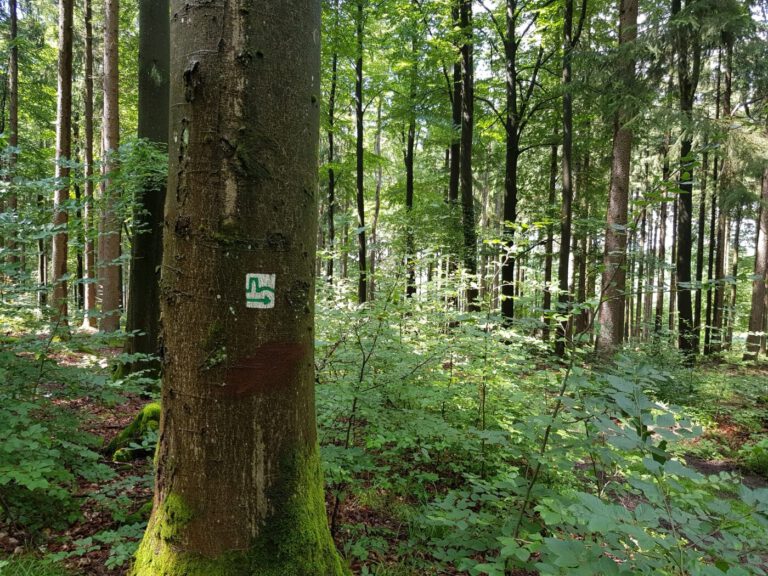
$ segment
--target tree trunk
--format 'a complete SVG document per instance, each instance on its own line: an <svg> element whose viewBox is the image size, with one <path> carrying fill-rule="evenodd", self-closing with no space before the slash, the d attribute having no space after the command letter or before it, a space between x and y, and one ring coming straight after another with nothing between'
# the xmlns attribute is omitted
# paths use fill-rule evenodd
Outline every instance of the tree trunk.
<svg viewBox="0 0 768 576"><path fill-rule="evenodd" d="M463 249L463 266L469 276L469 286L466 291L467 307L469 311L480 311L480 305L478 300L477 275L478 270L477 255L477 235L475 222L472 166L473 150L474 110L474 76L473 47L474 39L472 17L472 0L461 0L460 11L460 20L464 38L462 49L462 107L461 140L460 182L462 211Z"/></svg>
<svg viewBox="0 0 768 576"><path fill-rule="evenodd" d="M726 347L729 351L732 345L733 333L735 326L737 315L738 277L739 262L740 254L740 237L742 222L742 205L739 205L736 216L733 247L734 255L731 276L733 279L731 289L727 327L726 334Z"/></svg>
<svg viewBox="0 0 768 576"><path fill-rule="evenodd" d="M358 262L359 266L358 283L358 304L367 302L367 247L365 229L364 165L364 115L363 92L363 52L364 14L364 0L357 0L356 31L355 94L356 128L356 178L357 192L356 197L358 217Z"/></svg>
<svg viewBox="0 0 768 576"><path fill-rule="evenodd" d="M571 89L572 79L572 54L575 44L573 28L574 0L565 0L563 31L563 57L562 70L563 102L562 187L562 207L560 233L560 244L558 273L559 281L558 312L562 315L569 315L570 297L568 284L571 241L573 190L573 96ZM555 349L556 354L561 357L565 356L568 320L562 320L558 327Z"/></svg>
<svg viewBox="0 0 768 576"><path fill-rule="evenodd" d="M85 87L84 102L84 187L83 224L85 240L84 253L84 300L83 311L84 317L83 328L95 328L97 324L96 314L97 310L96 297L96 264L94 236L93 199L94 184L93 179L94 115L93 70L93 44L92 5L91 0L84 0L85 26L85 60L84 83Z"/></svg>
<svg viewBox="0 0 768 576"><path fill-rule="evenodd" d="M154 508L131 574L135 576L216 576L265 575L340 576L344 573L328 529L316 434L313 373L314 267L317 221L317 146L319 133L320 3L313 0L254 1L217 3L172 0L171 113L172 146L164 243L163 300L164 380Z"/></svg>
<svg viewBox="0 0 768 576"><path fill-rule="evenodd" d="M701 65L701 44L695 33L690 30L690 25L677 22L676 27L677 71L679 95L679 106L684 122L680 153L680 172L678 182L680 192L678 201L676 271L677 278L678 344L681 351L690 357L698 352L698 336L694 329L691 282L693 191L693 175L695 164L692 154L692 140L693 132L692 113ZM672 0L672 18L675 19L681 11L681 0Z"/></svg>
<svg viewBox="0 0 768 576"><path fill-rule="evenodd" d="M159 283L162 260L162 244L163 222L166 191L164 183L158 186L147 185L136 194L134 213L133 242L129 283L130 298L127 312L126 331L130 334L126 347L126 353L152 355L157 354L160 325L160 290ZM141 0L139 7L139 101L138 136L163 147L168 145L168 88L169 44L169 0ZM160 365L155 361L144 361L131 365L131 369L148 369L157 374Z"/></svg>
<svg viewBox="0 0 768 576"><path fill-rule="evenodd" d="M371 247L369 268L370 272L369 277L368 298L371 302L375 299L376 289L376 266L378 262L378 256L377 252L378 248L378 226L381 204L381 193L383 182L383 175L381 163L378 163L375 174L374 211L371 228ZM374 152L377 156L381 156L382 126L382 101L379 97L377 109L377 121L374 148Z"/></svg>
<svg viewBox="0 0 768 576"><path fill-rule="evenodd" d="M704 240L706 225L706 214L707 182L709 163L709 155L707 149L707 138L705 138L704 145L704 150L701 171L701 199L699 207L697 245L696 272L696 292L694 314L694 328L698 339L700 339L702 324L703 284L704 258Z"/></svg>
<svg viewBox="0 0 768 576"><path fill-rule="evenodd" d="M518 166L520 154L519 135L520 137L517 96L517 53L518 41L516 37L516 15L517 11L516 0L506 0L506 36L504 40L506 75L506 105L505 136L506 140L505 165L503 227L506 251L503 261L501 273L501 313L506 322L511 322L514 317L514 296L515 260L511 253L514 246L515 225L517 220L518 182Z"/></svg>
<svg viewBox="0 0 768 576"><path fill-rule="evenodd" d="M73 5L71 0L59 0L58 87L56 145L56 189L53 202L53 224L55 229L52 241L52 258L53 290L52 296L53 320L59 327L66 329L68 324L67 285L66 281L68 253L68 214L66 205L69 201L70 181L72 100L72 61Z"/></svg>
<svg viewBox="0 0 768 576"><path fill-rule="evenodd" d="M113 332L119 329L121 300L121 267L119 263L121 247L121 222L117 212L119 198L111 177L117 168L117 157L119 145L119 97L118 50L119 0L105 0L104 49L104 80L103 84L104 98L102 128L102 146L104 154L103 174L101 187L104 206L101 218L101 227L99 239L99 280L102 302L102 316L100 322L100 329L105 332Z"/></svg>
<svg viewBox="0 0 768 576"><path fill-rule="evenodd" d="M551 289L552 279L554 236L554 225L548 222L546 231L545 256L544 285L544 291L542 307L545 315L542 336L543 342L548 342L550 338L552 318L551 317L552 293ZM548 192L548 208L550 209L556 205L556 190L558 155L558 147L557 143L552 143L550 151L550 174Z"/></svg>
<svg viewBox="0 0 768 576"><path fill-rule="evenodd" d="M460 180L462 112L462 67L461 62L457 60L453 66L452 89L451 107L452 111L452 130L449 157L449 189L448 198L452 208L459 203ZM454 0L452 7L452 19L455 27L461 27L460 10L461 0Z"/></svg>
<svg viewBox="0 0 768 576"><path fill-rule="evenodd" d="M759 216L757 224L758 229L755 256L754 278L752 284L751 308L749 322L749 331L744 359L753 361L757 360L761 347L761 342L764 338L764 332L766 312L766 283L768 283L768 166L763 170Z"/></svg>
<svg viewBox="0 0 768 576"><path fill-rule="evenodd" d="M327 214L328 235L327 240L329 254L326 265L326 279L329 284L333 284L335 250L336 250L335 214L336 202L336 174L334 164L336 160L335 137L335 113L338 76L338 53L334 51L332 58L331 85L328 106L328 117L329 125L328 129L329 163L328 173ZM337 8L335 2L333 8L335 13Z"/></svg>
<svg viewBox="0 0 768 576"><path fill-rule="evenodd" d="M597 349L609 354L621 346L624 329L624 304L626 284L626 255L627 241L626 228L627 224L633 131L625 125L631 117L631 111L622 107L616 113L614 120L614 132L609 200L607 216L602 291L599 321L600 327L597 343ZM619 0L619 40L620 50L635 42L637 35L638 0ZM627 95L631 91L635 72L635 58L625 55L620 67L622 87Z"/></svg>
<svg viewBox="0 0 768 576"><path fill-rule="evenodd" d="M406 147L404 156L404 160L406 171L406 195L405 199L406 209L406 261L407 281L406 296L410 298L416 294L416 252L414 234L414 225L412 213L414 205L414 157L416 130L416 121L415 114L412 113L408 123L406 138Z"/></svg>
<svg viewBox="0 0 768 576"><path fill-rule="evenodd" d="M18 34L17 0L10 0L8 5L10 25L10 57L8 73L9 121L8 130L9 134L8 141L9 150L8 159L8 173L7 177L9 184L8 210L14 219L18 210L18 198L13 181L17 157L18 139L18 52L17 40ZM17 254L17 245L14 232L8 240L8 263L13 267L19 263L19 258ZM12 268L12 274L18 272Z"/></svg>

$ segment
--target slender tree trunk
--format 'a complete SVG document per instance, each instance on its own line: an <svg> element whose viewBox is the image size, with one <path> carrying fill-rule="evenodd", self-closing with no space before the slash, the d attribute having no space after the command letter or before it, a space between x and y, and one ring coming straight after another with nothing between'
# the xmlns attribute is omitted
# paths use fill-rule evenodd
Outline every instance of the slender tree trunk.
<svg viewBox="0 0 768 576"><path fill-rule="evenodd" d="M412 61L410 73L410 84L409 93L410 109L408 120L404 156L404 161L406 173L406 192L405 196L406 214L406 263L407 281L406 296L410 298L416 294L416 250L414 232L413 210L414 206L414 164L415 146L417 126L415 110L419 69L418 65L419 59L417 34L412 30L411 35L411 55ZM379 136L379 154L381 153ZM380 117L378 126L381 126Z"/></svg>
<svg viewBox="0 0 768 576"><path fill-rule="evenodd" d="M101 228L99 240L99 280L102 302L102 317L100 323L100 329L105 332L113 332L119 329L121 300L121 267L119 263L121 247L121 222L118 213L118 192L115 188L112 177L117 168L117 156L119 145L119 85L118 60L119 0L105 0L104 49L104 98L102 128L102 146L104 153L103 175L101 188L104 207L101 218Z"/></svg>
<svg viewBox="0 0 768 576"><path fill-rule="evenodd" d="M680 153L680 172L678 182L680 192L678 202L678 219L676 264L677 284L678 324L678 343L680 350L691 356L698 353L698 336L695 331L692 302L691 274L694 159L692 155L692 113L701 65L701 44L696 32L678 22L676 26L677 68L680 110L684 118L684 122ZM681 10L681 0L672 0L672 17L676 18Z"/></svg>
<svg viewBox="0 0 768 576"><path fill-rule="evenodd" d="M449 190L448 199L453 207L459 203L460 179L461 149L462 111L462 66L459 58L453 65L452 90L451 106L452 112L452 132L449 156ZM452 19L455 27L461 27L460 12L460 7L462 0L454 0L452 7Z"/></svg>
<svg viewBox="0 0 768 576"><path fill-rule="evenodd" d="M731 350L733 334L737 317L738 277L740 252L740 235L742 223L742 206L739 205L736 216L733 247L733 253L734 257L731 274L733 281L731 288L730 300L728 310L727 326L725 342L727 350Z"/></svg>
<svg viewBox="0 0 768 576"><path fill-rule="evenodd" d="M53 209L53 224L55 228L52 242L53 306L53 321L62 328L67 328L68 305L66 276L68 255L68 208L70 185L71 135L72 107L72 54L73 10L72 0L59 0L59 43L57 124L56 137L56 174L57 188L54 194Z"/></svg>
<svg viewBox="0 0 768 576"><path fill-rule="evenodd" d="M333 284L335 249L336 251L335 211L336 206L336 174L334 164L336 160L335 135L335 113L338 76L338 54L335 50L332 56L331 75L331 83L328 107L328 119L329 123L328 134L329 158L327 204L327 217L328 233L327 240L329 255L326 265L326 278L329 284ZM335 14L337 7L334 2L333 8Z"/></svg>
<svg viewBox="0 0 768 576"><path fill-rule="evenodd" d="M627 241L626 228L628 216L629 187L633 133L626 125L631 116L631 111L625 108L620 108L615 115L609 202L607 215L603 278L602 279L602 302L600 308L600 331L597 342L597 349L609 353L621 346L624 329L624 304L626 284L626 255ZM620 50L636 41L637 35L638 0L619 0L619 40ZM631 90L635 72L635 58L624 54L620 69L623 90L628 94Z"/></svg>
<svg viewBox="0 0 768 576"><path fill-rule="evenodd" d="M729 224L729 215L725 208L724 197L729 188L732 177L732 168L726 154L723 160L721 168L719 193L720 197L720 210L718 224L718 230L716 272L716 287L715 294L712 345L714 351L722 351L726 338L725 324L726 306L726 298L727 250L727 240ZM724 82L721 113L723 118L727 119L731 117L732 111L731 101L732 91L732 66L733 44L726 36L725 49L725 62L722 70Z"/></svg>
<svg viewBox="0 0 768 576"><path fill-rule="evenodd" d="M381 203L381 193L383 182L383 175L381 163L376 166L375 177L374 211L371 228L371 239L369 287L369 300L374 301L376 292L376 266L378 262L378 225ZM382 124L382 101L379 97L377 109L377 120L374 152L377 156L381 156Z"/></svg>
<svg viewBox="0 0 768 576"><path fill-rule="evenodd" d="M755 253L755 260L754 277L752 285L751 308L749 322L749 331L744 359L753 361L757 360L761 347L761 342L764 338L764 334L766 318L766 283L768 283L768 166L763 170L759 216L757 224L757 241Z"/></svg>
<svg viewBox="0 0 768 576"><path fill-rule="evenodd" d="M345 573L334 549L326 518L315 421L313 360L314 276L317 218L317 145L319 133L320 3L313 0L252 1L248 12L238 2L218 3L172 0L171 113L172 144L163 276L164 385L154 508L131 574L135 576L238 576L244 574L339 576Z"/></svg>
<svg viewBox="0 0 768 576"><path fill-rule="evenodd" d="M127 341L126 353L152 355L158 353L160 324L160 288L159 284L162 255L163 219L166 193L165 182L157 186L147 185L137 193L135 201L133 239L129 285L130 298L127 312L126 331L131 335ZM169 42L169 0L141 0L139 6L139 109L138 136L166 148L168 141L168 74L170 47ZM132 363L131 370L148 369L157 375L160 365L154 360Z"/></svg>
<svg viewBox="0 0 768 576"><path fill-rule="evenodd" d="M8 210L15 219L18 208L18 198L13 181L17 157L18 139L18 48L17 43L18 33L17 0L9 0L8 7L9 11L10 57L8 73L8 94L9 102L8 145L10 149L8 157L8 174L7 178L9 185ZM8 263L15 267L19 262L17 251L18 247L15 238L15 234L11 234L8 240ZM16 269L11 271L16 274Z"/></svg>
<svg viewBox="0 0 768 576"><path fill-rule="evenodd" d="M472 17L472 0L461 0L460 11L461 28L465 36L462 52L462 110L460 180L462 211L463 247L463 257L464 267L470 278L466 294L468 311L479 311L477 280L478 265L477 260L477 235L475 222L474 205L472 160L473 154L474 106L474 74L473 47L474 39Z"/></svg>
<svg viewBox="0 0 768 576"><path fill-rule="evenodd" d="M562 69L563 107L562 184L562 207L560 233L560 247L558 273L559 281L558 310L561 315L569 315L570 299L568 282L572 227L573 177L573 113L572 74L572 55L575 44L573 27L574 9L574 0L565 0L563 31L563 64ZM564 320L559 323L555 348L556 354L561 357L565 356L568 320Z"/></svg>
<svg viewBox="0 0 768 576"><path fill-rule="evenodd" d="M364 164L364 136L363 69L364 62L363 58L364 8L364 0L357 0L356 31L355 93L356 119L356 177L357 193L356 197L358 217L358 261L359 265L358 284L358 303L362 304L367 301L367 246L365 230Z"/></svg>
<svg viewBox="0 0 768 576"><path fill-rule="evenodd" d="M544 284L544 291L542 307L545 314L542 335L544 342L548 342L550 338L552 318L551 317L552 295L551 285L552 283L553 259L554 237L554 225L548 222L546 232L545 255ZM551 209L556 205L556 191L558 156L558 147L557 143L552 143L550 150L550 174L548 192L548 208Z"/></svg>
<svg viewBox="0 0 768 576"><path fill-rule="evenodd" d="M406 254L407 284L406 295L410 298L416 294L416 267L414 230L413 229L414 224L412 214L414 203L414 156L416 129L416 122L415 115L411 115L407 128L406 141L406 149L404 154L406 173L406 195L405 200L407 216L406 229Z"/></svg>
<svg viewBox="0 0 768 576"><path fill-rule="evenodd" d="M719 182L719 159L716 155L713 162L712 181L712 193L709 240L708 267L708 279L704 354L709 355L714 351L712 340L714 322L716 313L713 309L713 299L716 295L717 285L713 286L713 282L716 278L716 246L718 238L717 228L718 220L718 199L720 187ZM716 120L719 120L721 111L721 83L722 79L721 66L722 49L718 48L716 79L715 103Z"/></svg>
<svg viewBox="0 0 768 576"><path fill-rule="evenodd" d="M643 208L642 212L640 234L637 251L637 256L639 263L637 278L635 322L633 334L636 340L640 339L642 332L643 316L642 318L643 294L643 289L645 274L645 266L647 258L646 246L647 242L647 208Z"/></svg>
<svg viewBox="0 0 768 576"><path fill-rule="evenodd" d="M85 61L84 82L85 86L84 105L84 181L83 226L85 239L84 254L84 302L83 311L84 315L83 328L95 328L97 324L96 314L97 310L96 297L96 261L94 237L93 197L94 185L93 179L94 117L93 70L93 44L92 5L91 0L84 0L85 26Z"/></svg>
<svg viewBox="0 0 768 576"><path fill-rule="evenodd" d="M674 334L677 316L676 310L677 306L677 271L678 231L678 220L679 200L676 195L672 202L672 236L670 282L670 293L668 313L668 331Z"/></svg>
<svg viewBox="0 0 768 576"><path fill-rule="evenodd" d="M83 252L84 240L84 230L82 224L82 190L78 180L74 181L73 188L75 196L76 206L75 217L77 225L74 232L76 245L76 281L73 296L74 296L76 308L79 310L83 308L85 286L83 282L84 278L84 256ZM79 116L75 115L73 119L72 133L74 153L74 162L76 166L81 166L81 142Z"/></svg>
<svg viewBox="0 0 768 576"><path fill-rule="evenodd" d="M505 243L507 253L504 258L501 273L502 278L501 291L501 314L508 323L514 319L514 296L515 260L512 255L514 244L515 226L517 219L518 187L518 167L520 152L519 138L520 134L517 96L517 53L518 41L516 33L517 0L506 0L506 36L504 40L506 75L506 109L505 132L506 143L505 162L505 182L504 211L503 215Z"/></svg>
<svg viewBox="0 0 768 576"><path fill-rule="evenodd" d="M706 212L707 184L709 157L707 149L707 140L705 137L704 146L704 150L701 171L701 198L699 209L697 236L696 279L696 292L694 314L694 327L698 340L700 338L702 326L703 282L704 260L704 241L706 225Z"/></svg>
<svg viewBox="0 0 768 576"><path fill-rule="evenodd" d="M655 315L654 331L657 335L661 334L663 323L665 286L666 250L666 240L667 220L668 216L667 211L668 202L662 202L660 208L658 246L657 258L659 265Z"/></svg>

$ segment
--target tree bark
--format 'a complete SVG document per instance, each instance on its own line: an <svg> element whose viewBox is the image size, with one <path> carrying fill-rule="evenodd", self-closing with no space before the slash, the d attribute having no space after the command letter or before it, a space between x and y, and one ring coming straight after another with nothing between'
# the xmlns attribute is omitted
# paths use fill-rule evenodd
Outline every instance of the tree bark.
<svg viewBox="0 0 768 576"><path fill-rule="evenodd" d="M8 178L9 185L8 210L15 219L18 208L18 198L13 181L17 157L18 139L18 48L17 44L18 32L17 0L9 0L9 28L10 54L8 74L8 94L9 102L8 145L10 149L8 157ZM13 267L19 263L19 258L17 252L18 247L15 238L15 234L11 234L8 240L8 263ZM12 274L17 272L12 269Z"/></svg>
<svg viewBox="0 0 768 576"><path fill-rule="evenodd" d="M56 178L57 188L54 194L53 207L53 224L55 229L52 241L52 259L53 291L52 295L53 321L61 328L66 329L68 321L67 284L68 234L67 230L68 222L67 204L69 200L70 182L72 101L72 61L73 5L71 0L59 0L59 43L57 117L56 144Z"/></svg>
<svg viewBox="0 0 768 576"><path fill-rule="evenodd" d="M766 317L766 283L768 283L768 167L763 169L760 207L757 227L758 231L755 258L754 278L752 284L751 307L749 322L749 332L747 338L746 349L744 360L756 361L760 352L762 342L765 337L764 332Z"/></svg>
<svg viewBox="0 0 768 576"><path fill-rule="evenodd" d="M684 118L684 122L680 153L680 172L678 182L680 192L678 201L676 269L677 279L678 337L678 347L687 355L692 356L698 353L698 336L694 328L691 277L693 199L693 185L694 159L692 155L692 113L701 65L701 45L697 30L692 30L690 26L677 23L676 39L677 57L677 69L680 110ZM676 18L681 10L681 0L672 0L672 17Z"/></svg>
<svg viewBox="0 0 768 576"><path fill-rule="evenodd" d="M328 232L327 241L329 254L326 265L326 279L329 284L333 284L336 236L335 227L336 189L336 175L334 164L336 160L335 137L335 113L338 76L338 54L335 50L332 56L330 92L328 106L328 119L329 123L328 134L329 158L327 204L327 220ZM334 2L333 7L334 11L338 8Z"/></svg>
<svg viewBox="0 0 768 576"><path fill-rule="evenodd" d="M573 110L572 77L572 59L573 51L578 40L578 33L574 34L573 26L574 14L574 0L565 0L563 31L563 53L562 70L563 104L562 185L562 205L560 235L560 246L558 272L559 280L558 313L565 316L570 314L569 272L572 228L573 179ZM565 356L567 333L569 321L565 319L559 322L555 347L556 354L561 357ZM587 0L582 0L583 10L585 10Z"/></svg>
<svg viewBox="0 0 768 576"><path fill-rule="evenodd" d="M358 281L358 304L367 302L367 245L365 229L364 163L364 106L363 102L364 42L363 38L364 30L364 0L357 0L356 29L355 93L356 131L356 183L357 189L356 196L358 219L358 262L359 266Z"/></svg>
<svg viewBox="0 0 768 576"><path fill-rule="evenodd" d="M627 226L633 131L625 125L631 117L631 111L621 106L614 117L614 135L612 153L612 164L606 228L605 250L603 261L602 295L599 316L600 330L597 341L597 350L610 354L621 346L624 330L624 304L626 284L626 270ZM620 50L635 42L637 35L638 0L619 0L619 42ZM635 58L624 55L624 61L620 64L621 83L625 93L630 94L635 73Z"/></svg>
<svg viewBox="0 0 768 576"><path fill-rule="evenodd" d="M171 27L171 148L164 244L163 293L164 380L154 508L131 574L137 576L208 576L273 575L340 576L344 573L328 529L318 452L314 405L314 260L317 224L320 50L320 2L313 0L262 0L194 3L173 0Z"/></svg>
<svg viewBox="0 0 768 576"><path fill-rule="evenodd" d="M129 285L130 296L125 329L130 334L125 351L131 354L155 355L158 351L158 342L160 327L160 290L159 283L162 260L162 244L163 222L166 191L164 183L158 186L147 185L135 195L133 239ZM139 101L138 136L165 148L168 143L168 91L169 41L169 0L141 0L139 7ZM132 363L131 369L148 369L157 374L159 366L155 360Z"/></svg>
<svg viewBox="0 0 768 576"><path fill-rule="evenodd" d="M550 338L552 318L551 319L552 296L551 286L552 282L553 257L554 237L554 225L548 222L546 231L545 256L544 285L544 292L542 306L545 314L542 333L542 338L544 342L548 342ZM558 147L557 143L552 143L550 150L550 174L548 192L548 206L550 209L556 205L556 191L558 156Z"/></svg>
<svg viewBox="0 0 768 576"><path fill-rule="evenodd" d="M742 222L742 205L739 205L736 215L733 248L733 257L734 257L731 274L733 281L731 288L730 300L728 310L726 337L725 340L726 349L730 350L732 345L733 333L736 321L738 289L738 275L740 252L740 237Z"/></svg>
<svg viewBox="0 0 768 576"><path fill-rule="evenodd" d="M98 325L96 315L97 311L96 260L94 235L93 196L94 187L93 174L94 125L93 52L92 0L84 0L85 31L84 78L85 91L84 98L84 187L83 224L85 240L84 251L84 279L83 328L94 328Z"/></svg>
<svg viewBox="0 0 768 576"><path fill-rule="evenodd" d="M517 98L518 83L517 56L518 41L516 33L517 0L506 0L506 35L504 41L506 76L506 100L505 139L506 137L503 224L506 252L503 260L501 274L501 314L508 323L514 319L515 267L515 260L511 253L514 247L515 226L517 219L518 187L518 167L520 154L518 105Z"/></svg>
<svg viewBox="0 0 768 576"><path fill-rule="evenodd" d="M102 127L103 171L101 188L104 207L102 213L99 240L99 281L102 303L100 329L105 332L113 332L119 330L121 301L121 267L119 263L121 248L121 223L117 212L118 192L112 183L112 174L117 170L117 157L119 145L119 85L118 60L119 0L105 0L103 84L104 97Z"/></svg>
<svg viewBox="0 0 768 576"><path fill-rule="evenodd" d="M462 95L461 147L460 180L462 211L463 249L463 261L465 270L470 277L466 295L467 307L469 311L479 311L480 305L478 300L477 275L478 270L477 251L477 235L475 222L472 166L473 154L474 110L474 80L473 43L472 0L461 0L460 11L461 28L464 34L464 42L461 49Z"/></svg>

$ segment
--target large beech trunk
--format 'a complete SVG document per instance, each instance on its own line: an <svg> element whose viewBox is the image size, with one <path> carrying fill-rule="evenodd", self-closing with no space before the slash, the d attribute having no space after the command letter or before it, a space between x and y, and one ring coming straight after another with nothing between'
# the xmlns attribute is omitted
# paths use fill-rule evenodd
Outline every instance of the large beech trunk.
<svg viewBox="0 0 768 576"><path fill-rule="evenodd" d="M344 573L327 525L315 423L313 342L315 257L317 226L320 48L320 2L316 0L232 0L214 3L172 0L170 164L165 222L162 294L164 380L154 508L132 572L133 576L336 576Z"/></svg>

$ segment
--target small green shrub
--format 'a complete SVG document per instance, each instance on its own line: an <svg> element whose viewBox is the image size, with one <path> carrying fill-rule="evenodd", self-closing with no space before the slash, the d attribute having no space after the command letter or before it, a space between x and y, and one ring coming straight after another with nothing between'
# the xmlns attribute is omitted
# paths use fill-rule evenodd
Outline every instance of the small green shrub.
<svg viewBox="0 0 768 576"><path fill-rule="evenodd" d="M745 467L751 471L768 477L768 436L754 443L744 446L739 452L739 456Z"/></svg>

